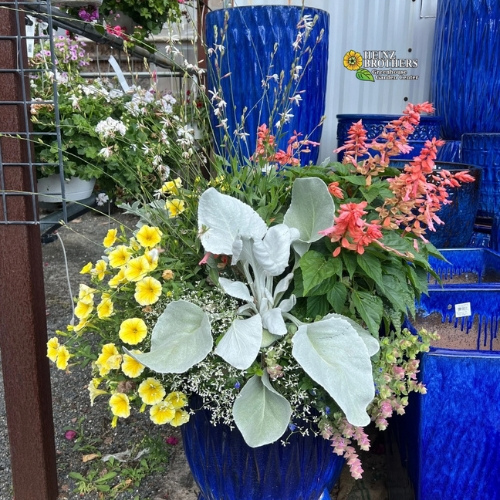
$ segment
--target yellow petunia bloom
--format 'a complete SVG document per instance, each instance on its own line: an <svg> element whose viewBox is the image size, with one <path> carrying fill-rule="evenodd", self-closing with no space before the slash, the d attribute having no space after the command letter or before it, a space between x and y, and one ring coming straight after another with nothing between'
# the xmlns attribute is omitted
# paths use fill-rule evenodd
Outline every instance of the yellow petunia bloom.
<svg viewBox="0 0 500 500"><path fill-rule="evenodd" d="M124 354L122 363L121 367L122 371L126 376L131 378L135 378L141 375L145 368L145 366L127 354ZM135 351L131 351L135 353L140 353L140 351L133 350Z"/></svg>
<svg viewBox="0 0 500 500"><path fill-rule="evenodd" d="M168 402L176 409L182 408L183 407L187 405L187 397L184 393L179 391L175 391L168 394L168 396L164 399Z"/></svg>
<svg viewBox="0 0 500 500"><path fill-rule="evenodd" d="M179 190L182 186L182 181L179 177L174 180L165 182L162 187L162 192L177 195L179 194Z"/></svg>
<svg viewBox="0 0 500 500"><path fill-rule="evenodd" d="M89 274L92 270L93 266L91 262L89 262L81 269L80 274Z"/></svg>
<svg viewBox="0 0 500 500"><path fill-rule="evenodd" d="M114 268L118 268L124 266L131 258L132 250L127 246L123 245L119 245L119 246L109 253L109 262L110 266Z"/></svg>
<svg viewBox="0 0 500 500"><path fill-rule="evenodd" d="M162 233L160 229L156 227L152 227L147 225L143 225L139 230L136 235L137 240L143 248L151 248L157 245L161 241Z"/></svg>
<svg viewBox="0 0 500 500"><path fill-rule="evenodd" d="M162 290L161 283L153 277L147 277L136 283L136 285L134 297L138 304L144 306L153 304L157 302L161 294Z"/></svg>
<svg viewBox="0 0 500 500"><path fill-rule="evenodd" d="M94 300L94 293L96 290L84 284L80 284L79 289L79 294L78 298L79 302L80 302L88 304L92 304Z"/></svg>
<svg viewBox="0 0 500 500"><path fill-rule="evenodd" d="M90 383L88 387L90 397L91 405L92 407L94 404L95 398L99 396L99 395L103 395L108 394L108 392L104 390L98 388L102 379L94 378L93 378Z"/></svg>
<svg viewBox="0 0 500 500"><path fill-rule="evenodd" d="M144 255L148 261L150 267L150 271L152 271L156 269L158 265L159 257L159 253L157 249L154 249L150 251L145 253Z"/></svg>
<svg viewBox="0 0 500 500"><path fill-rule="evenodd" d="M115 393L110 397L109 403L112 412L115 416L123 418L128 418L130 415L130 404L129 399L127 395L123 393Z"/></svg>
<svg viewBox="0 0 500 500"><path fill-rule="evenodd" d="M98 304L97 309L97 313L99 318L102 319L109 318L113 313L113 303L109 297L104 297L103 293L103 297L100 303Z"/></svg>
<svg viewBox="0 0 500 500"><path fill-rule="evenodd" d="M89 317L92 312L94 307L92 303L87 303L80 301L78 301L74 311L75 315L76 316L81 320L86 319Z"/></svg>
<svg viewBox="0 0 500 500"><path fill-rule="evenodd" d="M155 378L149 377L140 384L138 388L138 392L142 400L146 404L153 405L161 402L165 396L166 392L162 384Z"/></svg>
<svg viewBox="0 0 500 500"><path fill-rule="evenodd" d="M130 237L129 244L130 246L133 251L138 251L141 249L141 245L140 244L136 239L137 238L132 237L131 239Z"/></svg>
<svg viewBox="0 0 500 500"><path fill-rule="evenodd" d="M57 337L52 337L47 343L47 356L52 362L56 362L56 360L58 352L60 345Z"/></svg>
<svg viewBox="0 0 500 500"><path fill-rule="evenodd" d="M108 283L111 288L115 288L119 285L127 282L127 280L125 277L125 269L122 267L119 271L114 277L110 279Z"/></svg>
<svg viewBox="0 0 500 500"><path fill-rule="evenodd" d="M85 327L87 326L88 322L87 318L83 319L81 319L78 324L73 327L73 329L75 332L79 332L80 331Z"/></svg>
<svg viewBox="0 0 500 500"><path fill-rule="evenodd" d="M117 229L109 229L106 236L103 241L103 245L106 249L107 248L111 247L115 242L117 238Z"/></svg>
<svg viewBox="0 0 500 500"><path fill-rule="evenodd" d="M103 346L101 353L95 363L99 370L100 376L104 376L108 374L112 369L116 369L120 368L122 357L119 353L114 343L108 343Z"/></svg>
<svg viewBox="0 0 500 500"><path fill-rule="evenodd" d="M150 410L150 418L155 424L159 425L163 425L172 421L175 416L176 411L167 401L162 401L153 405Z"/></svg>
<svg viewBox="0 0 500 500"><path fill-rule="evenodd" d="M101 282L104 278L106 273L107 267L107 263L103 260L102 259L97 261L94 269L91 273L98 278Z"/></svg>
<svg viewBox="0 0 500 500"><path fill-rule="evenodd" d="M169 214L169 218L175 218L185 210L185 203L183 200L177 199L173 199L171 200L167 200L165 206L166 210L168 210Z"/></svg>
<svg viewBox="0 0 500 500"><path fill-rule="evenodd" d="M135 282L141 280L150 270L150 266L148 261L146 257L141 256L130 260L127 264L125 268L125 278L129 281Z"/></svg>
<svg viewBox="0 0 500 500"><path fill-rule="evenodd" d="M351 71L355 71L361 68L363 63L363 59L360 53L353 50L350 50L344 55L343 62L344 67Z"/></svg>
<svg viewBox="0 0 500 500"><path fill-rule="evenodd" d="M68 362L68 361L71 356L68 350L65 346L60 346L57 352L57 354L56 367L61 370L65 370L67 368Z"/></svg>
<svg viewBox="0 0 500 500"><path fill-rule="evenodd" d="M131 345L134 345L139 343L146 337L147 333L147 328L145 323L142 319L138 318L132 318L125 320L121 323L119 332L119 336L122 341Z"/></svg>
<svg viewBox="0 0 500 500"><path fill-rule="evenodd" d="M172 427L177 427L189 421L189 414L187 411L179 409L175 410L175 415L171 421L170 420L170 425L174 426Z"/></svg>

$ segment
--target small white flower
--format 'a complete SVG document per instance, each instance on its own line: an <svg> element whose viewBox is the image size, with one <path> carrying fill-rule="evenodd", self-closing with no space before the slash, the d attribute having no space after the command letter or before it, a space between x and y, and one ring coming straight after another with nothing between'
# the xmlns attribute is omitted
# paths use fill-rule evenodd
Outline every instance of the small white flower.
<svg viewBox="0 0 500 500"><path fill-rule="evenodd" d="M99 193L96 198L96 203L98 206L102 206L109 201L109 196L105 193Z"/></svg>
<svg viewBox="0 0 500 500"><path fill-rule="evenodd" d="M103 148L99 151L99 155L105 157L103 158L108 158L113 154L112 147L110 146L108 147Z"/></svg>
<svg viewBox="0 0 500 500"><path fill-rule="evenodd" d="M289 98L289 100L293 102L298 106L300 105L300 101L302 100L302 96L301 98L300 94L295 94L294 96Z"/></svg>

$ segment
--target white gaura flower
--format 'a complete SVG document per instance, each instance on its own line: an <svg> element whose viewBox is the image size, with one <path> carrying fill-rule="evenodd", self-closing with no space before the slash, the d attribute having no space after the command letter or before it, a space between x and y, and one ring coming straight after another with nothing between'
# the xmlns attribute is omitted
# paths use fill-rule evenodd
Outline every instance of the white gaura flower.
<svg viewBox="0 0 500 500"><path fill-rule="evenodd" d="M177 133L180 138L178 142L184 145L188 145L193 144L194 140L194 132L193 128L189 127L188 125L184 125L184 126L179 128L177 132Z"/></svg>
<svg viewBox="0 0 500 500"><path fill-rule="evenodd" d="M98 134L105 138L110 137L115 137L116 133L118 133L124 136L127 130L127 129L123 122L116 120L109 116L106 120L103 120L98 123L95 129Z"/></svg>

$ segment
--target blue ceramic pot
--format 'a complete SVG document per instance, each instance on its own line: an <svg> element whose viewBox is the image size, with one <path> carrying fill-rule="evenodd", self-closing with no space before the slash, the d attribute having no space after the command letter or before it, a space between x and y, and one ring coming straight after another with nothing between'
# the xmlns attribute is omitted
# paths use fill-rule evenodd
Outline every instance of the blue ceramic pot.
<svg viewBox="0 0 500 500"><path fill-rule="evenodd" d="M220 56L220 51L215 51L208 59L208 88L213 91L221 90L226 103L227 132L220 125L218 118L211 114L211 121L219 154L227 158L236 156L240 163L254 154L257 142L257 128L265 123L277 137L278 147L286 152L288 141L295 131L315 142L320 142L322 128L320 124L324 112L328 63L328 46L329 14L319 9L288 6L247 6L209 12L206 18L206 41L209 49L218 44L224 46L224 54ZM292 47L297 37L299 21L306 15L317 19L308 37L302 42L300 52L295 52ZM286 108L294 115L278 134L276 127L269 125L270 117L275 125ZM301 165L317 161L319 150L313 146L310 153L300 153ZM236 137L234 133L242 122L242 114L245 114L244 131L249 134L244 141ZM300 80L296 81L290 75L294 63L302 67ZM271 76L284 74L283 85L281 89ZM298 93L301 97L300 105L292 104L289 98ZM308 62L309 54L304 54L296 61L297 55L308 48L312 51L312 58ZM269 85L269 90L264 94L263 82ZM230 137L231 144L224 143L224 136ZM287 93L285 89L289 84L291 91ZM272 113L277 105L279 110Z"/></svg>
<svg viewBox="0 0 500 500"><path fill-rule="evenodd" d="M383 132L384 128L389 122L400 118L400 115L368 114L340 114L336 116L338 120L337 131L337 141L338 147L344 145L348 138L348 131L352 124L362 120L363 126L367 132L367 138L371 140L376 138ZM411 159L419 155L427 140L439 137L440 131L441 118L437 116L422 116L420 120L420 124L416 127L415 131L409 138L409 145L414 148L410 153L397 155L392 158L396 159ZM338 153L338 161L341 162L345 153ZM372 149L371 154L374 155L378 153Z"/></svg>
<svg viewBox="0 0 500 500"><path fill-rule="evenodd" d="M222 424L214 426L210 423L210 413L205 410L198 410L181 428L185 453L193 476L201 491L200 500L330 500L329 490L339 478L345 460L332 452L331 443L319 436L303 436L297 433L290 433L284 437L289 443L285 446L278 442L253 449L247 445L239 431ZM195 405L200 405L198 398Z"/></svg>
<svg viewBox="0 0 500 500"><path fill-rule="evenodd" d="M421 355L419 379L427 386L427 395L412 395L405 416L395 418L399 450L415 489L417 500L500 499L500 475L493 472L500 461L500 434L498 425L500 412L500 342L498 338L498 329L500 318L500 254L487 249L458 249L442 251L448 262L430 258L430 264L444 280L444 285L429 284L429 296L423 296L418 306L418 314L411 324L417 328L437 329L442 336L436 347L432 347L430 352Z"/></svg>
<svg viewBox="0 0 500 500"><path fill-rule="evenodd" d="M500 2L496 0L440 0L437 7L431 77L431 101L435 104L437 114L443 117L442 136L446 139L459 140L463 133L476 132L500 132L500 80L498 76L500 72Z"/></svg>
<svg viewBox="0 0 500 500"><path fill-rule="evenodd" d="M460 163L461 161L461 156L460 152L461 148L461 141L447 140L443 146L438 149L437 158L436 156L437 161L447 162Z"/></svg>
<svg viewBox="0 0 500 500"><path fill-rule="evenodd" d="M435 225L436 231L427 231L425 236L432 244L438 248L462 248L468 246L473 235L475 222L480 196L481 168L476 166L473 167L469 165L458 163L436 162L436 168L448 170L452 172L462 171L466 170L470 175L474 177L475 181L470 183L465 183L457 188L447 188L449 199L453 202L442 206L437 215L445 223L441 225ZM390 167L395 167L401 170L405 166L405 161L391 161Z"/></svg>

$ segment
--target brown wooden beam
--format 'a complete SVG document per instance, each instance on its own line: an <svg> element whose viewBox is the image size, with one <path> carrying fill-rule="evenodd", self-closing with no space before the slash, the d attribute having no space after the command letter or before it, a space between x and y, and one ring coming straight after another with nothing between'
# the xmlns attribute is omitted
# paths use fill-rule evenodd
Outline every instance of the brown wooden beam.
<svg viewBox="0 0 500 500"><path fill-rule="evenodd" d="M7 196L7 212L0 205L0 342L6 411L11 455L13 485L15 500L55 500L58 494L49 364L46 355L47 335L40 228L34 224L5 224L10 221L34 221L33 196ZM25 140L2 137L0 141L0 158L5 189L17 191L33 191L33 184L29 169L26 165L15 165L29 162L28 144ZM23 76L18 72L0 72L0 132L26 132L30 124L25 121L24 105L2 105L2 101L18 101L22 99L21 85ZM18 57L23 57L24 69L27 65L25 46L18 55L16 37L24 34L24 17L14 10L14 2L10 2L9 8L0 8L0 69L19 69ZM22 33L17 32L16 16L20 17ZM26 88L29 94L29 84Z"/></svg>

